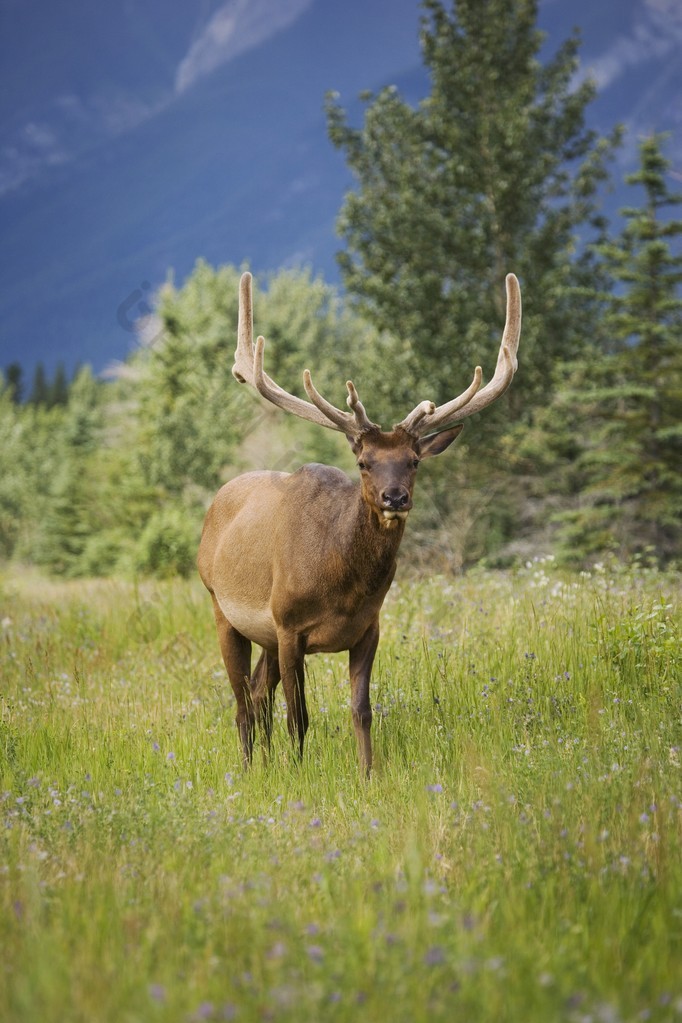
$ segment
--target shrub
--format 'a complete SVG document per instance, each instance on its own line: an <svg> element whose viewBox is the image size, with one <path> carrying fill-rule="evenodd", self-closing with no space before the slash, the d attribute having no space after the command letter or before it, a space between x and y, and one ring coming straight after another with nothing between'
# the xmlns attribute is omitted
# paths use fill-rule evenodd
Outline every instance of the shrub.
<svg viewBox="0 0 682 1023"><path fill-rule="evenodd" d="M134 554L134 567L137 572L163 578L167 578L176 575L187 576L194 570L198 543L198 530L196 521L186 509L172 507L159 510L151 516L139 539Z"/></svg>

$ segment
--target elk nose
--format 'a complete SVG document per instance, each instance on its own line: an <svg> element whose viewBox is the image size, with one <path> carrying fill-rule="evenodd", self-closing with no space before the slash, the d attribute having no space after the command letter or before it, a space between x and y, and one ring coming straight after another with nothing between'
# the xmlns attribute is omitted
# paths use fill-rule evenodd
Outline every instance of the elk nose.
<svg viewBox="0 0 682 1023"><path fill-rule="evenodd" d="M393 486L387 488L382 491L381 496L382 505L384 509L394 511L404 510L405 508L409 508L410 500L410 495L408 490L402 486Z"/></svg>

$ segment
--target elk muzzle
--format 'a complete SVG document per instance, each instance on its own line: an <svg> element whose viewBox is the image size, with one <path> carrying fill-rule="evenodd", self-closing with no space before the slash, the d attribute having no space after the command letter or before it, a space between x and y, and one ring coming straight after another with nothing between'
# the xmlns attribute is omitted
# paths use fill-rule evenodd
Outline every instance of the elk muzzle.
<svg viewBox="0 0 682 1023"><path fill-rule="evenodd" d="M399 485L395 485L384 488L381 492L380 497L382 515L386 519L392 520L397 518L402 519L406 518L412 506L412 500L410 491L405 486Z"/></svg>

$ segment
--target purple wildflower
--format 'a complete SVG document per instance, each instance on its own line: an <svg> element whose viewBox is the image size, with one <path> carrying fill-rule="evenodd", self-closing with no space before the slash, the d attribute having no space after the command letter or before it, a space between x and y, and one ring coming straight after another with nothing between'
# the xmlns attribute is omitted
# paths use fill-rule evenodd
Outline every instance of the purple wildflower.
<svg viewBox="0 0 682 1023"><path fill-rule="evenodd" d="M424 959L425 964L430 966L442 964L445 960L445 955L441 946L434 946L429 948L425 954Z"/></svg>

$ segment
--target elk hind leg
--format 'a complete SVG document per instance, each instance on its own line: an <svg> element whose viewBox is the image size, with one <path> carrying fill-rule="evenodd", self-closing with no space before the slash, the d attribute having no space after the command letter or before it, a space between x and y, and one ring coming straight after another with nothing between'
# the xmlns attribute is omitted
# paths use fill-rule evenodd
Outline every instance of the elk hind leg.
<svg viewBox="0 0 682 1023"><path fill-rule="evenodd" d="M304 654L305 650L304 639L296 634L279 634L278 641L278 657L287 710L287 726L292 742L298 746L298 752L302 759L304 742L309 722L305 696Z"/></svg>
<svg viewBox="0 0 682 1023"><path fill-rule="evenodd" d="M263 650L251 678L251 691L256 720L265 741L265 754L269 755L271 744L274 696L276 688L280 680L279 662L277 656Z"/></svg>
<svg viewBox="0 0 682 1023"><path fill-rule="evenodd" d="M255 717L250 686L251 654L251 642L234 628L224 615L214 595L212 594L214 613L221 652L237 704L236 723L240 738L244 767L249 766L252 757L255 727Z"/></svg>

